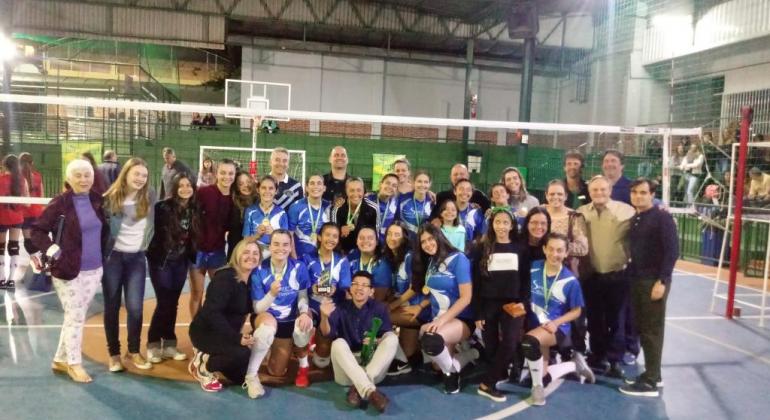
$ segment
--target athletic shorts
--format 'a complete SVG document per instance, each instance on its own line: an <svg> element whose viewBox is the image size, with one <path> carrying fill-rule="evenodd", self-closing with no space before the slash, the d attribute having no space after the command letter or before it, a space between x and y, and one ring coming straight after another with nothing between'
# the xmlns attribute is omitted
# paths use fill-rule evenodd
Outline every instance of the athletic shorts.
<svg viewBox="0 0 770 420"><path fill-rule="evenodd" d="M292 338L295 325L295 320L290 321L285 321L281 322L281 321L277 322L277 328L275 338Z"/></svg>
<svg viewBox="0 0 770 420"><path fill-rule="evenodd" d="M0 232L4 233L10 229L14 229L15 228L20 229L22 228L22 224L14 224L10 225L0 225Z"/></svg>
<svg viewBox="0 0 770 420"><path fill-rule="evenodd" d="M24 221L21 227L23 228L21 229L31 229L33 224L36 222L37 218L35 217L25 217Z"/></svg>
<svg viewBox="0 0 770 420"><path fill-rule="evenodd" d="M225 265L226 256L224 250L217 251L211 252L198 251L196 254L195 264L195 268L200 269L216 269L221 267Z"/></svg>

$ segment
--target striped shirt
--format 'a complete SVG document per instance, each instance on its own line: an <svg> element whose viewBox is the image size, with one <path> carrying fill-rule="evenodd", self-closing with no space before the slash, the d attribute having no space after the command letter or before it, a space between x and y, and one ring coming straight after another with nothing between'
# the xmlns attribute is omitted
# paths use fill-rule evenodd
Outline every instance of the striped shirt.
<svg viewBox="0 0 770 420"><path fill-rule="evenodd" d="M273 203L287 211L292 204L304 197L304 191L301 183L285 174L284 178L279 181L277 191Z"/></svg>

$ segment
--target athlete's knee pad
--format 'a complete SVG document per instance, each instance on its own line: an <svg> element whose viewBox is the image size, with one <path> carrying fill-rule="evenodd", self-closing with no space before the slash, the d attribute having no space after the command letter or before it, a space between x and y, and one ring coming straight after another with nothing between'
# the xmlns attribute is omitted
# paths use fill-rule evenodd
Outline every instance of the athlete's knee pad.
<svg viewBox="0 0 770 420"><path fill-rule="evenodd" d="M430 356L436 356L443 352L445 348L445 342L443 338L440 334L427 332L423 334L420 340L421 345L424 352Z"/></svg>
<svg viewBox="0 0 770 420"><path fill-rule="evenodd" d="M325 357L319 356L315 353L312 358L313 364L319 368L325 368L329 365L331 361L331 357Z"/></svg>
<svg viewBox="0 0 770 420"><path fill-rule="evenodd" d="M522 353L526 359L531 360L539 360L542 356L539 340L535 337L530 335L525 335L521 343Z"/></svg>
<svg viewBox="0 0 770 420"><path fill-rule="evenodd" d="M9 241L8 242L8 255L11 256L18 256L20 250L19 241L11 240Z"/></svg>
<svg viewBox="0 0 770 420"><path fill-rule="evenodd" d="M259 326L256 330L253 335L255 339L255 345L259 347L268 348L271 346L274 340L276 332L276 328L272 326L263 324Z"/></svg>
<svg viewBox="0 0 770 420"><path fill-rule="evenodd" d="M303 348L308 345L311 335L312 329L307 331L302 331L299 327L298 322L295 322L294 329L292 335L294 346L299 348Z"/></svg>

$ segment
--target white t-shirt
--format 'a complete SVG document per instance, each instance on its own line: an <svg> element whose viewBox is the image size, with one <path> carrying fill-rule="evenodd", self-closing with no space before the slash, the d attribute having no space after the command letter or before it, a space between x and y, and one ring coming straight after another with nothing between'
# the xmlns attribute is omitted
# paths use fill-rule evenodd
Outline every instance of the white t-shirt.
<svg viewBox="0 0 770 420"><path fill-rule="evenodd" d="M136 220L136 201L132 201L126 200L123 205L123 216L120 229L116 238L114 249L121 252L128 253L135 253L140 251L144 238L144 234L147 222L146 216L140 220Z"/></svg>

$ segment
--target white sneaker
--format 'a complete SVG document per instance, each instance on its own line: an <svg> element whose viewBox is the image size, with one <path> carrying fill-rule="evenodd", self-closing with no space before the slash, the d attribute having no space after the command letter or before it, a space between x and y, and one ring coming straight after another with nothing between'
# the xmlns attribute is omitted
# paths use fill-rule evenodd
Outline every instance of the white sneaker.
<svg viewBox="0 0 770 420"><path fill-rule="evenodd" d="M150 363L155 363L153 364L161 363L162 361L162 352L160 348L148 348L147 351L147 358Z"/></svg>
<svg viewBox="0 0 770 420"><path fill-rule="evenodd" d="M147 370L152 368L152 364L146 360L144 358L140 353L129 353L128 358L135 367L142 370Z"/></svg>
<svg viewBox="0 0 770 420"><path fill-rule="evenodd" d="M581 381L584 381L592 384L595 383L595 376L593 372L587 364L585 359L581 353L575 351L572 357L572 361L575 363L576 369L576 373L581 377Z"/></svg>
<svg viewBox="0 0 770 420"><path fill-rule="evenodd" d="M265 391L257 375L253 376L247 376L242 386L243 389L247 389L248 396L252 399L256 399L264 395Z"/></svg>
<svg viewBox="0 0 770 420"><path fill-rule="evenodd" d="M179 352L175 346L164 346L162 352L162 359L171 359L179 361L187 360L187 356L184 352Z"/></svg>

